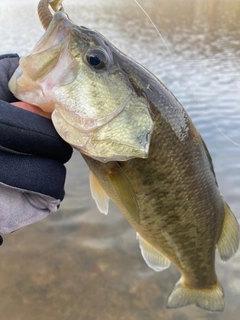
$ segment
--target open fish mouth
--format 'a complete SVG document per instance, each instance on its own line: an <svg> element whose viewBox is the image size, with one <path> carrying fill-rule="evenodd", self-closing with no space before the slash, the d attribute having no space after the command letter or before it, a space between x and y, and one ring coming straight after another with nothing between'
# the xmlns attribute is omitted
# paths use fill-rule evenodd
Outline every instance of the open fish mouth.
<svg viewBox="0 0 240 320"><path fill-rule="evenodd" d="M136 93L126 73L118 64L119 56L125 56L111 45L104 37L94 30L77 26L69 20L67 15L62 12L56 12L53 17L45 33L33 49L30 55L20 59L20 64L9 83L10 90L21 100L40 107L43 111L52 113L52 120L55 127L60 136L81 152L93 158L103 162L112 161L123 161L133 158L147 158L153 129L153 122L151 118L147 99Z"/></svg>

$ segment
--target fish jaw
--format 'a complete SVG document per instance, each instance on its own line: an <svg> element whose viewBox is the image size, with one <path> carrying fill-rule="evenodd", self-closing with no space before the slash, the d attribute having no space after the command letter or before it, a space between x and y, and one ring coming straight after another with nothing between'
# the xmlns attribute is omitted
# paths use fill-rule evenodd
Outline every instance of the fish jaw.
<svg viewBox="0 0 240 320"><path fill-rule="evenodd" d="M153 129L153 122L151 118L147 99L137 94L132 85L127 74L118 62L118 57L123 55L115 48L101 35L95 31L84 27L78 27L71 22L64 13L56 12L48 28L45 33L28 56L21 58L19 67L15 72L9 83L10 89L17 98L25 102L39 107L46 112L53 113L52 118L54 126L61 137L81 152L102 162L113 161L123 161L133 158L147 158ZM95 66L100 60L100 66Z"/></svg>
<svg viewBox="0 0 240 320"><path fill-rule="evenodd" d="M54 98L51 93L51 89L57 82L50 82L48 75L59 63L61 59L61 55L67 45L66 38L69 36L70 30L73 24L69 19L68 21L66 14L61 12L57 12L45 33L40 39L32 50L31 54L21 58L19 62L19 66L14 73L9 82L9 89L18 99L39 107L46 112L52 112L54 109ZM68 58L68 64L72 64L71 63Z"/></svg>

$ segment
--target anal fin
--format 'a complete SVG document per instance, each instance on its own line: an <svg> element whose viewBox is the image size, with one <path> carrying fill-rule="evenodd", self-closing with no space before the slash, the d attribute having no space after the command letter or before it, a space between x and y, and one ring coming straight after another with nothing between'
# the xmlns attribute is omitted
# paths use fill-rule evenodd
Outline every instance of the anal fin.
<svg viewBox="0 0 240 320"><path fill-rule="evenodd" d="M145 261L149 267L158 272L168 268L170 265L170 260L168 259L161 253L145 240L138 234L137 233L137 237L139 240L139 246L141 250L142 255Z"/></svg>
<svg viewBox="0 0 240 320"><path fill-rule="evenodd" d="M94 175L91 170L89 174L89 179L91 194L96 203L97 206L100 212L106 215L108 214L109 204L109 198L97 179L95 175Z"/></svg>
<svg viewBox="0 0 240 320"><path fill-rule="evenodd" d="M222 261L226 261L229 259L237 252L239 244L239 226L237 220L231 210L223 198L224 212L225 210L222 232L219 239L217 243L217 248L221 257Z"/></svg>

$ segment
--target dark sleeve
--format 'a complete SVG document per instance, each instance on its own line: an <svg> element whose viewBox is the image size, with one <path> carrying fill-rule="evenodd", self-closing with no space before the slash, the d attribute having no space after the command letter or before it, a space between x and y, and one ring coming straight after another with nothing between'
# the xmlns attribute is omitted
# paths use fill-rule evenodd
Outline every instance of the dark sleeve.
<svg viewBox="0 0 240 320"><path fill-rule="evenodd" d="M9 102L14 102L19 100L10 92L10 91L8 87L8 83L12 75L18 66L19 64L19 56L16 54L6 54L4 55L0 55L0 99Z"/></svg>

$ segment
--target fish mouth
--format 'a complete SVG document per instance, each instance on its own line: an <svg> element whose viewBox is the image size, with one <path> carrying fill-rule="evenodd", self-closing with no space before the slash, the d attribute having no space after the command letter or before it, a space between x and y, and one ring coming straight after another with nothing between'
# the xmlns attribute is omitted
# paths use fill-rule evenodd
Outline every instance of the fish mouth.
<svg viewBox="0 0 240 320"><path fill-rule="evenodd" d="M68 37L70 33L71 27L72 29L75 25L68 17L64 12L56 12L53 16L52 20L43 36L40 39L35 46L32 52L32 54L33 54L44 51L64 41L64 39Z"/></svg>
<svg viewBox="0 0 240 320"><path fill-rule="evenodd" d="M39 40L32 50L31 54L33 54L44 51L50 48L52 48L61 43L68 37L71 35L76 37L76 38L80 37L80 38L90 42L91 38L88 34L95 30L82 26L77 26L71 21L66 13L58 11L54 14L52 19L48 27L43 35Z"/></svg>

